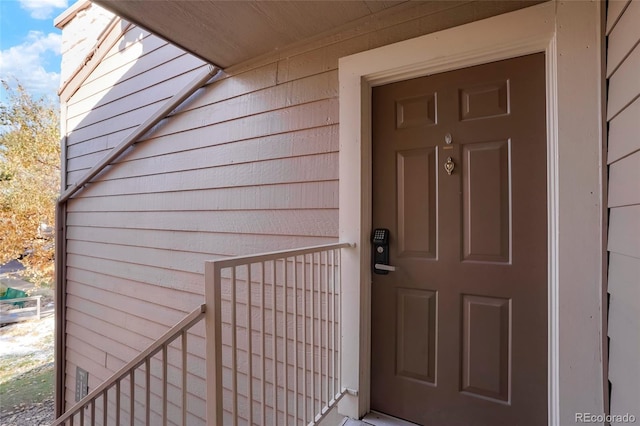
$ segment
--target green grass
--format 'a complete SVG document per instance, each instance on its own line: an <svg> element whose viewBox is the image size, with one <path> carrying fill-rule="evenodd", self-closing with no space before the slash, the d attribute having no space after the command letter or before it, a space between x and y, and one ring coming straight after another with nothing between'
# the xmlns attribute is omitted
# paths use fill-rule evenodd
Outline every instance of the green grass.
<svg viewBox="0 0 640 426"><path fill-rule="evenodd" d="M8 356L0 357L0 389L7 383L18 378L21 375L26 374L52 362L51 355L45 358L34 353L31 353L18 356Z"/></svg>
<svg viewBox="0 0 640 426"><path fill-rule="evenodd" d="M31 370L6 382L0 384L0 397L3 412L7 412L24 405L41 402L48 399L52 399L54 395L54 367L53 363L49 363Z"/></svg>

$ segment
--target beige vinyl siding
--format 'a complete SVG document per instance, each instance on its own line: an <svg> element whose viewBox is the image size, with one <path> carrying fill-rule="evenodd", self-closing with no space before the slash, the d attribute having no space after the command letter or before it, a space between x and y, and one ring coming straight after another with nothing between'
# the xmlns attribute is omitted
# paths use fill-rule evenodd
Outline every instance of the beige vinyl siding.
<svg viewBox="0 0 640 426"><path fill-rule="evenodd" d="M171 256L160 256L166 263L157 267L159 262L144 262L149 256L157 256L157 249L144 249L131 245L131 238L122 245L91 241L91 231L94 226L105 226L111 233L118 232L108 220L91 223L87 228L74 224L74 207L82 203L83 193L68 203L67 231L66 398L68 406L74 402L76 366L88 370L90 390L96 387L202 301L202 276L192 271L171 270ZM66 103L67 154L66 161L66 180L69 185L77 181L114 146L159 108L164 102L192 80L203 63L171 45L133 26L114 46L94 71ZM202 424L204 415L204 349L203 326L190 333L188 355L190 361L189 382L190 423ZM169 369L170 394L178 392L180 361L177 350L172 350ZM158 367L153 367L152 382L159 382L161 375ZM170 415L176 417L180 407L169 407ZM112 212L119 207L113 204L100 212ZM142 402L143 392L137 392L136 398ZM130 257L116 256L118 251ZM140 259L134 258L142 251Z"/></svg>
<svg viewBox="0 0 640 426"><path fill-rule="evenodd" d="M609 1L607 28L608 37L607 74L609 84L607 114L609 127L608 142L609 185L608 192L609 220L608 248L609 252L608 290L610 297L608 321L609 351L610 410L612 414L623 415L628 413L640 418L640 323L640 118L640 1Z"/></svg>
<svg viewBox="0 0 640 426"><path fill-rule="evenodd" d="M218 257L261 252L335 242L338 236L338 95L337 66L339 57L523 7L519 2L432 2L416 4L372 18L368 23L233 67L224 78L202 88L69 201L67 208L67 405L74 403L76 365L88 371L92 389L204 300L204 261ZM76 182L111 149L193 78L202 62L136 27L127 32L67 103L67 184ZM204 424L204 352L203 327L198 327L189 342L190 376L189 425Z"/></svg>
<svg viewBox="0 0 640 426"><path fill-rule="evenodd" d="M191 81L203 63L197 60L165 42L147 54L144 47L145 41L157 39L151 36L140 38L144 33L134 27L124 35L125 39L115 45L111 53L106 57L112 61L103 60L95 71L103 72L103 76L92 80L93 73L66 104L67 152L67 183L71 184L83 176L90 167L101 159L109 149L116 145L138 125L146 119L180 88ZM141 55L138 60L129 57L129 51ZM119 55L123 56L123 63L114 62ZM102 69L118 65L107 73ZM145 61L149 56L153 56L153 61ZM134 40L125 40L137 34Z"/></svg>
<svg viewBox="0 0 640 426"><path fill-rule="evenodd" d="M191 73L185 73L166 80L161 80L166 77L167 68L172 66L183 67L186 58L185 54L173 59L156 70L159 75L138 75L118 84L119 92L105 91L96 95L78 102L69 109L69 114L78 111L78 115L68 116L68 125L76 131L107 120L112 118L113 108L124 110L141 108L146 106L149 101L144 97L134 95L138 92L149 89L143 85L154 80L158 81L153 89L156 97L161 99L169 97L174 94L176 86L184 86L193 78ZM159 53L165 53L171 47L167 46L159 50ZM194 63L195 67L199 67L200 63ZM118 104L126 104L126 107L122 107ZM80 140L81 136L75 136Z"/></svg>

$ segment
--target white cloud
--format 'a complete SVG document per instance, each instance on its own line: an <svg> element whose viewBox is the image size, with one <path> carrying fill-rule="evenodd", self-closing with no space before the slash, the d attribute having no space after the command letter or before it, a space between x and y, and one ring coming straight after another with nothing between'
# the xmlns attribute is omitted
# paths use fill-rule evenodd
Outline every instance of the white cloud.
<svg viewBox="0 0 640 426"><path fill-rule="evenodd" d="M35 19L50 19L53 15L53 13L56 9L65 8L69 5L67 0L19 0L22 8L30 12L31 17Z"/></svg>
<svg viewBox="0 0 640 426"><path fill-rule="evenodd" d="M45 94L54 98L60 83L60 76L58 72L46 71L45 66L48 59L59 60L62 38L60 34L52 33L47 34L37 31L31 31L24 43L9 48L0 52L0 76L3 80L16 78L28 90L35 95ZM55 69L59 69L56 64Z"/></svg>

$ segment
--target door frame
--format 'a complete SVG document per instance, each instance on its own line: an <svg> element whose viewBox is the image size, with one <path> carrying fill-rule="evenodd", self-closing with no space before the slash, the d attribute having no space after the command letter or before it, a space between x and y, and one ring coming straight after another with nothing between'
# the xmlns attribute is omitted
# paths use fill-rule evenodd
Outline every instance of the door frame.
<svg viewBox="0 0 640 426"><path fill-rule="evenodd" d="M358 419L370 409L370 328L371 276L370 268L371 196L371 88L378 85L537 52L546 52L548 256L548 425L575 423L576 413L604 413L605 394L602 295L604 255L603 224L603 183L602 168L603 115L601 2L549 2L345 57L339 60L340 140L339 163L339 233L341 241L356 242L355 249L345 250L342 257L342 386L353 391L340 402L340 413Z"/></svg>

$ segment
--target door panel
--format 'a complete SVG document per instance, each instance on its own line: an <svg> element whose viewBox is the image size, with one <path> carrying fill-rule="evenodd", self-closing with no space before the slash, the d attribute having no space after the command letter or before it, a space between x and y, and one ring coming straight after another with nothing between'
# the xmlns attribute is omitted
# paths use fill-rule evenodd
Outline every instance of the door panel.
<svg viewBox="0 0 640 426"><path fill-rule="evenodd" d="M511 300L508 299L470 295L462 295L463 320L462 339L462 384L461 389L466 392L503 401L509 401L511 380L510 373L511 356L510 352L511 342Z"/></svg>
<svg viewBox="0 0 640 426"><path fill-rule="evenodd" d="M430 258L436 257L436 206L435 202L436 180L436 153L434 148L403 151L397 152L397 178L398 256L406 256Z"/></svg>
<svg viewBox="0 0 640 426"><path fill-rule="evenodd" d="M483 118L488 118L501 116L509 114L509 104L510 100L509 85L509 80L504 80L494 83L483 83L474 87L466 87L460 89L460 104L459 113L461 121Z"/></svg>
<svg viewBox="0 0 640 426"><path fill-rule="evenodd" d="M397 337L396 370L398 375L423 381L430 384L435 384L435 369L436 349L435 345L436 321L436 293L432 291L399 288L397 292Z"/></svg>
<svg viewBox="0 0 640 426"><path fill-rule="evenodd" d="M397 270L386 275L372 274L372 409L425 425L542 425L547 421L547 261L546 148L544 54L536 54L373 88L372 118L373 128L373 227L390 229L390 259ZM450 158L454 170L444 168Z"/></svg>
<svg viewBox="0 0 640 426"><path fill-rule="evenodd" d="M510 141L498 141L463 145L463 152L464 169L461 171L463 179L463 234L464 260L510 262L510 244L511 240L510 225L511 200L510 193Z"/></svg>
<svg viewBox="0 0 640 426"><path fill-rule="evenodd" d="M436 97L434 93L427 93L420 96L401 99L396 100L396 123L397 129L423 126L436 124Z"/></svg>

